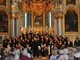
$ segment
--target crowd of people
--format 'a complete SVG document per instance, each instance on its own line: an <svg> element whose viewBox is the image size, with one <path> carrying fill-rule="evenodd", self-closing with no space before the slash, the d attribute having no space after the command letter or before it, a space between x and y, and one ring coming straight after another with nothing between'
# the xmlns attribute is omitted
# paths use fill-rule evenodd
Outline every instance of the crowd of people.
<svg viewBox="0 0 80 60"><path fill-rule="evenodd" d="M75 46L76 47L80 45L79 42L80 44L79 38L77 37L74 43L74 46L73 43L69 38L65 36L66 37L60 36L54 36L50 34L38 34L40 33L35 34L31 33L26 33L28 34L22 34L21 36L17 36L12 38L13 37L7 37L9 38L5 37L2 44L1 42L0 45L0 58L3 56L7 56L11 54L16 58L13 60L34 60L32 59L36 57L43 56L41 57L49 56L50 60L52 60L52 55L56 55L54 53L55 50L59 50L62 51L63 48L65 52L66 51L68 51L64 48L71 47ZM4 58L7 60L7 59L10 60L8 58ZM61 52L58 53L59 55L60 53ZM65 54L67 54L66 52Z"/></svg>

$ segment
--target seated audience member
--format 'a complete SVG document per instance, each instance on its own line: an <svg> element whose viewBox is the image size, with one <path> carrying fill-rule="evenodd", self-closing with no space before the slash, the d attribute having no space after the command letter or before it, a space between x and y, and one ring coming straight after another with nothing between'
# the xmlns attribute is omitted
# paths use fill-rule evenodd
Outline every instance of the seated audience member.
<svg viewBox="0 0 80 60"><path fill-rule="evenodd" d="M80 60L80 52L79 52L74 55L74 60Z"/></svg>
<svg viewBox="0 0 80 60"><path fill-rule="evenodd" d="M79 45L76 49L77 52L74 54L74 60L80 60L80 47Z"/></svg>
<svg viewBox="0 0 80 60"><path fill-rule="evenodd" d="M30 58L31 58L30 52L29 54L27 48L24 48L23 52L22 50L22 55L24 55Z"/></svg>
<svg viewBox="0 0 80 60"><path fill-rule="evenodd" d="M58 60L69 60L68 57L68 51L65 47L65 49L63 49L59 51L60 55L59 54Z"/></svg>
<svg viewBox="0 0 80 60"><path fill-rule="evenodd" d="M15 60L15 56L12 54L8 55L5 59L6 60Z"/></svg>
<svg viewBox="0 0 80 60"><path fill-rule="evenodd" d="M59 54L58 60L64 60L64 54L63 50L60 50L59 52L60 56Z"/></svg>
<svg viewBox="0 0 80 60"><path fill-rule="evenodd" d="M22 60L32 60L30 59L31 57L26 48L22 51L22 56L19 58Z"/></svg>
<svg viewBox="0 0 80 60"><path fill-rule="evenodd" d="M20 50L17 48L18 49L14 50L15 60L21 60L19 58L20 54Z"/></svg>
<svg viewBox="0 0 80 60"><path fill-rule="evenodd" d="M69 58L67 59L71 60L74 60L74 54L76 53L76 49L73 48L73 47L69 47L71 48L68 48L68 52L69 50L68 54Z"/></svg>
<svg viewBox="0 0 80 60"><path fill-rule="evenodd" d="M30 60L30 58L26 57L28 56L22 55L20 60Z"/></svg>
<svg viewBox="0 0 80 60"><path fill-rule="evenodd" d="M68 51L69 53L68 49L65 48L63 51L64 55L64 60L69 60L68 57Z"/></svg>
<svg viewBox="0 0 80 60"><path fill-rule="evenodd" d="M6 49L5 47L5 53L6 55L10 53L11 49L10 45L8 44Z"/></svg>
<svg viewBox="0 0 80 60"><path fill-rule="evenodd" d="M50 55L50 60L57 60L58 55L57 54L57 50L53 50L52 53L51 57Z"/></svg>

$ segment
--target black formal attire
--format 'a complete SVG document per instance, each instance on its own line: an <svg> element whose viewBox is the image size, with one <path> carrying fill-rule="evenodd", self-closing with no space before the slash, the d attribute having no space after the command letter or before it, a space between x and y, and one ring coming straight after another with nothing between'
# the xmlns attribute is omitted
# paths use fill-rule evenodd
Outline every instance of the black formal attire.
<svg viewBox="0 0 80 60"><path fill-rule="evenodd" d="M4 39L6 40L3 40L3 47L6 48L8 44L9 40L8 39Z"/></svg>
<svg viewBox="0 0 80 60"><path fill-rule="evenodd" d="M66 47L73 47L73 43L71 41L67 41L66 45L68 46Z"/></svg>
<svg viewBox="0 0 80 60"><path fill-rule="evenodd" d="M75 47L80 46L80 40L75 40L74 45Z"/></svg>
<svg viewBox="0 0 80 60"><path fill-rule="evenodd" d="M35 40L33 43L33 54L34 58L36 55L38 58L39 55L38 44L37 40L36 42Z"/></svg>
<svg viewBox="0 0 80 60"><path fill-rule="evenodd" d="M4 48L1 47L0 50L0 58L1 60L4 56Z"/></svg>

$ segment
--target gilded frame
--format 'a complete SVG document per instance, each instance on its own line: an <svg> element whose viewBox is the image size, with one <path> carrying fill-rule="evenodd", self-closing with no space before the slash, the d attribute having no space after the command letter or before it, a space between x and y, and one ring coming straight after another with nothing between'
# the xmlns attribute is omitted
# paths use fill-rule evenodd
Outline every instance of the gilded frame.
<svg viewBox="0 0 80 60"><path fill-rule="evenodd" d="M72 4L76 5L76 0L66 0L66 5Z"/></svg>
<svg viewBox="0 0 80 60"><path fill-rule="evenodd" d="M79 5L79 1L77 0L75 0L76 4L71 4L65 5L68 3L66 1L68 0L63 0L62 3L64 9L66 7L72 5L78 6ZM74 7L73 6L73 8L74 8Z"/></svg>
<svg viewBox="0 0 80 60"><path fill-rule="evenodd" d="M44 14L41 14L43 15L39 18L42 19L42 23L40 23L40 25L36 27L35 24L36 19L35 21L36 16L35 13L37 12L31 12L32 18L31 16L32 22L31 27L32 25L32 31L35 33L44 31L43 30L44 24L44 20L45 22L44 18ZM39 26L42 24L43 26ZM38 15L37 14L37 16L38 16Z"/></svg>
<svg viewBox="0 0 80 60"><path fill-rule="evenodd" d="M80 28L79 30L80 26L80 22L79 18L80 20L79 16L80 18L79 11L73 6L72 6L68 7L68 8L64 10L63 17L63 34L66 35L75 35L73 34L78 35L80 34ZM78 16L78 32L65 32L65 15L67 11L69 11L70 10L75 10L75 11Z"/></svg>
<svg viewBox="0 0 80 60"><path fill-rule="evenodd" d="M8 10L6 8L6 10L2 8L0 8L0 10L3 10L8 16L8 32L0 32L0 35L4 34L5 35L9 35L10 33L10 15Z"/></svg>

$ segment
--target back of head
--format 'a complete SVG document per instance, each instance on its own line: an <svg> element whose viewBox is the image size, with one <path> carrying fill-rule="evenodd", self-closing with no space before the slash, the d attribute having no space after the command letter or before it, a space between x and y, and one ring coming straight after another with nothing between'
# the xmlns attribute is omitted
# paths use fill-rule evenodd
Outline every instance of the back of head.
<svg viewBox="0 0 80 60"><path fill-rule="evenodd" d="M52 53L52 55L57 55L57 50L53 50Z"/></svg>
<svg viewBox="0 0 80 60"><path fill-rule="evenodd" d="M69 49L65 49L64 48L63 53L67 55L69 51L67 50Z"/></svg>
<svg viewBox="0 0 80 60"><path fill-rule="evenodd" d="M78 46L77 48L76 46L76 51L79 52L80 52L80 46Z"/></svg>
<svg viewBox="0 0 80 60"><path fill-rule="evenodd" d="M60 50L59 52L60 54L64 54L63 50Z"/></svg>

